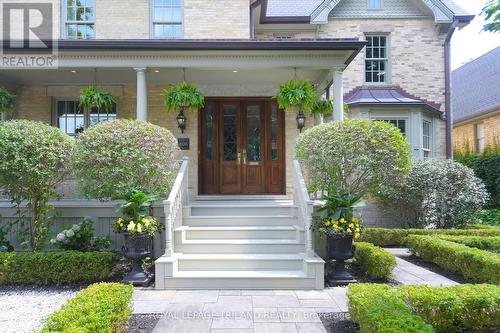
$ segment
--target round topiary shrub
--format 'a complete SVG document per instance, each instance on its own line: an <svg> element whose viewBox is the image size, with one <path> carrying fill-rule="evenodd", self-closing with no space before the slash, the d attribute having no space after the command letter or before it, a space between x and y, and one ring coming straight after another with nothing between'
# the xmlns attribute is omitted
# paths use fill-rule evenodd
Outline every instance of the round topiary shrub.
<svg viewBox="0 0 500 333"><path fill-rule="evenodd" d="M331 193L375 193L380 191L383 187L398 181L409 171L411 164L410 146L407 140L397 128L385 122L356 119L323 124L307 130L299 137L297 145L297 156L307 172L311 191L322 190Z"/></svg>
<svg viewBox="0 0 500 333"><path fill-rule="evenodd" d="M164 195L170 190L176 169L175 156L177 145L175 137L166 129L146 122L131 120L116 120L101 123L91 127L78 136L72 162L76 174L78 191L87 198L92 198L105 200L112 199L125 199L132 191L139 191Z"/></svg>
<svg viewBox="0 0 500 333"><path fill-rule="evenodd" d="M440 228L453 228L460 227L469 222L474 222L476 212L488 202L489 196L483 182L475 176L473 170L457 162L450 160L427 159L415 162L411 171L405 180L388 192L387 203L401 218L406 225L411 227Z"/></svg>
<svg viewBox="0 0 500 333"><path fill-rule="evenodd" d="M29 246L33 250L40 250L47 235L50 218L50 207L47 202L53 198L57 197L55 187L68 173L67 163L72 152L74 144L73 140L59 129L40 122L24 120L12 120L10 121L0 122L0 188L20 207L24 200L28 200L29 218L29 226L26 226Z"/></svg>

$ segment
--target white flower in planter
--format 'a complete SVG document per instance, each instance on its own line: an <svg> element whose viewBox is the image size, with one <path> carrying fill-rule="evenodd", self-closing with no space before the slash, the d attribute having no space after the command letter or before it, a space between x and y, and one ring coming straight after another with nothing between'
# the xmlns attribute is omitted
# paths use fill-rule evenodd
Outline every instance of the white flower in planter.
<svg viewBox="0 0 500 333"><path fill-rule="evenodd" d="M66 235L63 232L59 233L56 237L57 241L63 242L66 238Z"/></svg>
<svg viewBox="0 0 500 333"><path fill-rule="evenodd" d="M75 232L77 232L81 229L80 225L75 224L72 226L72 230Z"/></svg>
<svg viewBox="0 0 500 333"><path fill-rule="evenodd" d="M73 237L75 234L75 232L71 229L67 231L66 234L67 237Z"/></svg>

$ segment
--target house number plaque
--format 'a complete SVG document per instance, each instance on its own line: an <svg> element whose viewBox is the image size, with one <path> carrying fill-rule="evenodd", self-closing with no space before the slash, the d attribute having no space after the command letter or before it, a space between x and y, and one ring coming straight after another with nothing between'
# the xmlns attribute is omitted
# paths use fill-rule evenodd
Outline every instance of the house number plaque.
<svg viewBox="0 0 500 333"><path fill-rule="evenodd" d="M178 145L181 151L182 150L189 150L190 146L190 139L188 138L178 138Z"/></svg>

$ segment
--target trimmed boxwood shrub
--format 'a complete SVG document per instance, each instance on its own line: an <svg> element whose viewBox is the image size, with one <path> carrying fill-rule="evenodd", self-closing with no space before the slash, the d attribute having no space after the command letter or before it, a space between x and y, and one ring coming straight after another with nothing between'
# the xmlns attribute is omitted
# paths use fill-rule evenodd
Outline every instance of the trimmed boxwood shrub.
<svg viewBox="0 0 500 333"><path fill-rule="evenodd" d="M99 283L92 285L78 293L74 298L69 300L61 309L51 314L46 321L41 333L53 332L68 333L72 333L76 332L83 333L110 333L121 332L125 329L131 312L131 308L130 304L133 292L133 286L115 283Z"/></svg>
<svg viewBox="0 0 500 333"><path fill-rule="evenodd" d="M425 323L421 317L411 312L404 302L398 289L382 284L350 284L348 288L349 312L352 320L359 325L361 333L426 333L435 332L431 325Z"/></svg>
<svg viewBox="0 0 500 333"><path fill-rule="evenodd" d="M396 265L396 259L395 255L381 248L369 243L363 242L355 242L355 260L357 265L370 277L376 279L388 279Z"/></svg>
<svg viewBox="0 0 500 333"><path fill-rule="evenodd" d="M364 230L359 241L369 242L379 246L405 246L407 237L410 235L443 235L466 236L480 236L484 237L491 236L500 236L500 228L486 229L396 229L374 228L368 228Z"/></svg>
<svg viewBox="0 0 500 333"><path fill-rule="evenodd" d="M498 226L494 225L482 224L469 224L465 226L464 225L464 229L500 229L500 225ZM498 223L500 223L500 210L498 210L499 212ZM487 210L490 211L496 211L494 210Z"/></svg>
<svg viewBox="0 0 500 333"><path fill-rule="evenodd" d="M460 236L440 235L439 238L449 241L484 250L496 251L500 251L500 237L491 237L469 236Z"/></svg>
<svg viewBox="0 0 500 333"><path fill-rule="evenodd" d="M500 283L500 255L441 239L437 237L410 235L407 240L407 245L410 250L424 260L431 262L451 272L459 274L473 281L497 284Z"/></svg>
<svg viewBox="0 0 500 333"><path fill-rule="evenodd" d="M106 280L110 275L117 261L118 257L115 253L109 252L88 252L66 251L64 252L18 252L0 253L0 285L7 284L34 284L38 285L57 284L76 284L89 283Z"/></svg>
<svg viewBox="0 0 500 333"><path fill-rule="evenodd" d="M483 285L464 285L448 287L434 287L423 285L408 285L399 287L402 291L404 299L412 311L420 316L428 323L432 325L437 332L449 333L460 332L495 332L500 326L500 286L481 284Z"/></svg>

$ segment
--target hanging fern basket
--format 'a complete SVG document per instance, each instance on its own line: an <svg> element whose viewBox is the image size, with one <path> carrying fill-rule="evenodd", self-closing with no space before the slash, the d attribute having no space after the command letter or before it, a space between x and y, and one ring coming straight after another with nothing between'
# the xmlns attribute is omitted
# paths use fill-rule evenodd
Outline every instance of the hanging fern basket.
<svg viewBox="0 0 500 333"><path fill-rule="evenodd" d="M81 90L78 100L79 106L88 110L97 109L103 112L110 112L116 102L115 98L111 94L104 91L98 89L94 86L87 86Z"/></svg>
<svg viewBox="0 0 500 333"><path fill-rule="evenodd" d="M292 108L296 108L299 114L303 113L310 110L314 102L317 98L316 92L315 92L313 87L308 80L304 80L290 80L280 86L277 93L275 97L277 99L279 107L286 110Z"/></svg>
<svg viewBox="0 0 500 333"><path fill-rule="evenodd" d="M15 96L8 91L5 87L0 86L0 113L10 113L14 108L14 98Z"/></svg>
<svg viewBox="0 0 500 333"><path fill-rule="evenodd" d="M194 85L186 82L183 82L164 90L164 103L167 111L179 111L182 115L185 110L191 109L195 110L199 109L203 107L205 98L202 92Z"/></svg>
<svg viewBox="0 0 500 333"><path fill-rule="evenodd" d="M313 104L311 108L311 114L316 115L328 115L333 113L333 102L334 101L330 100L317 99Z"/></svg>

